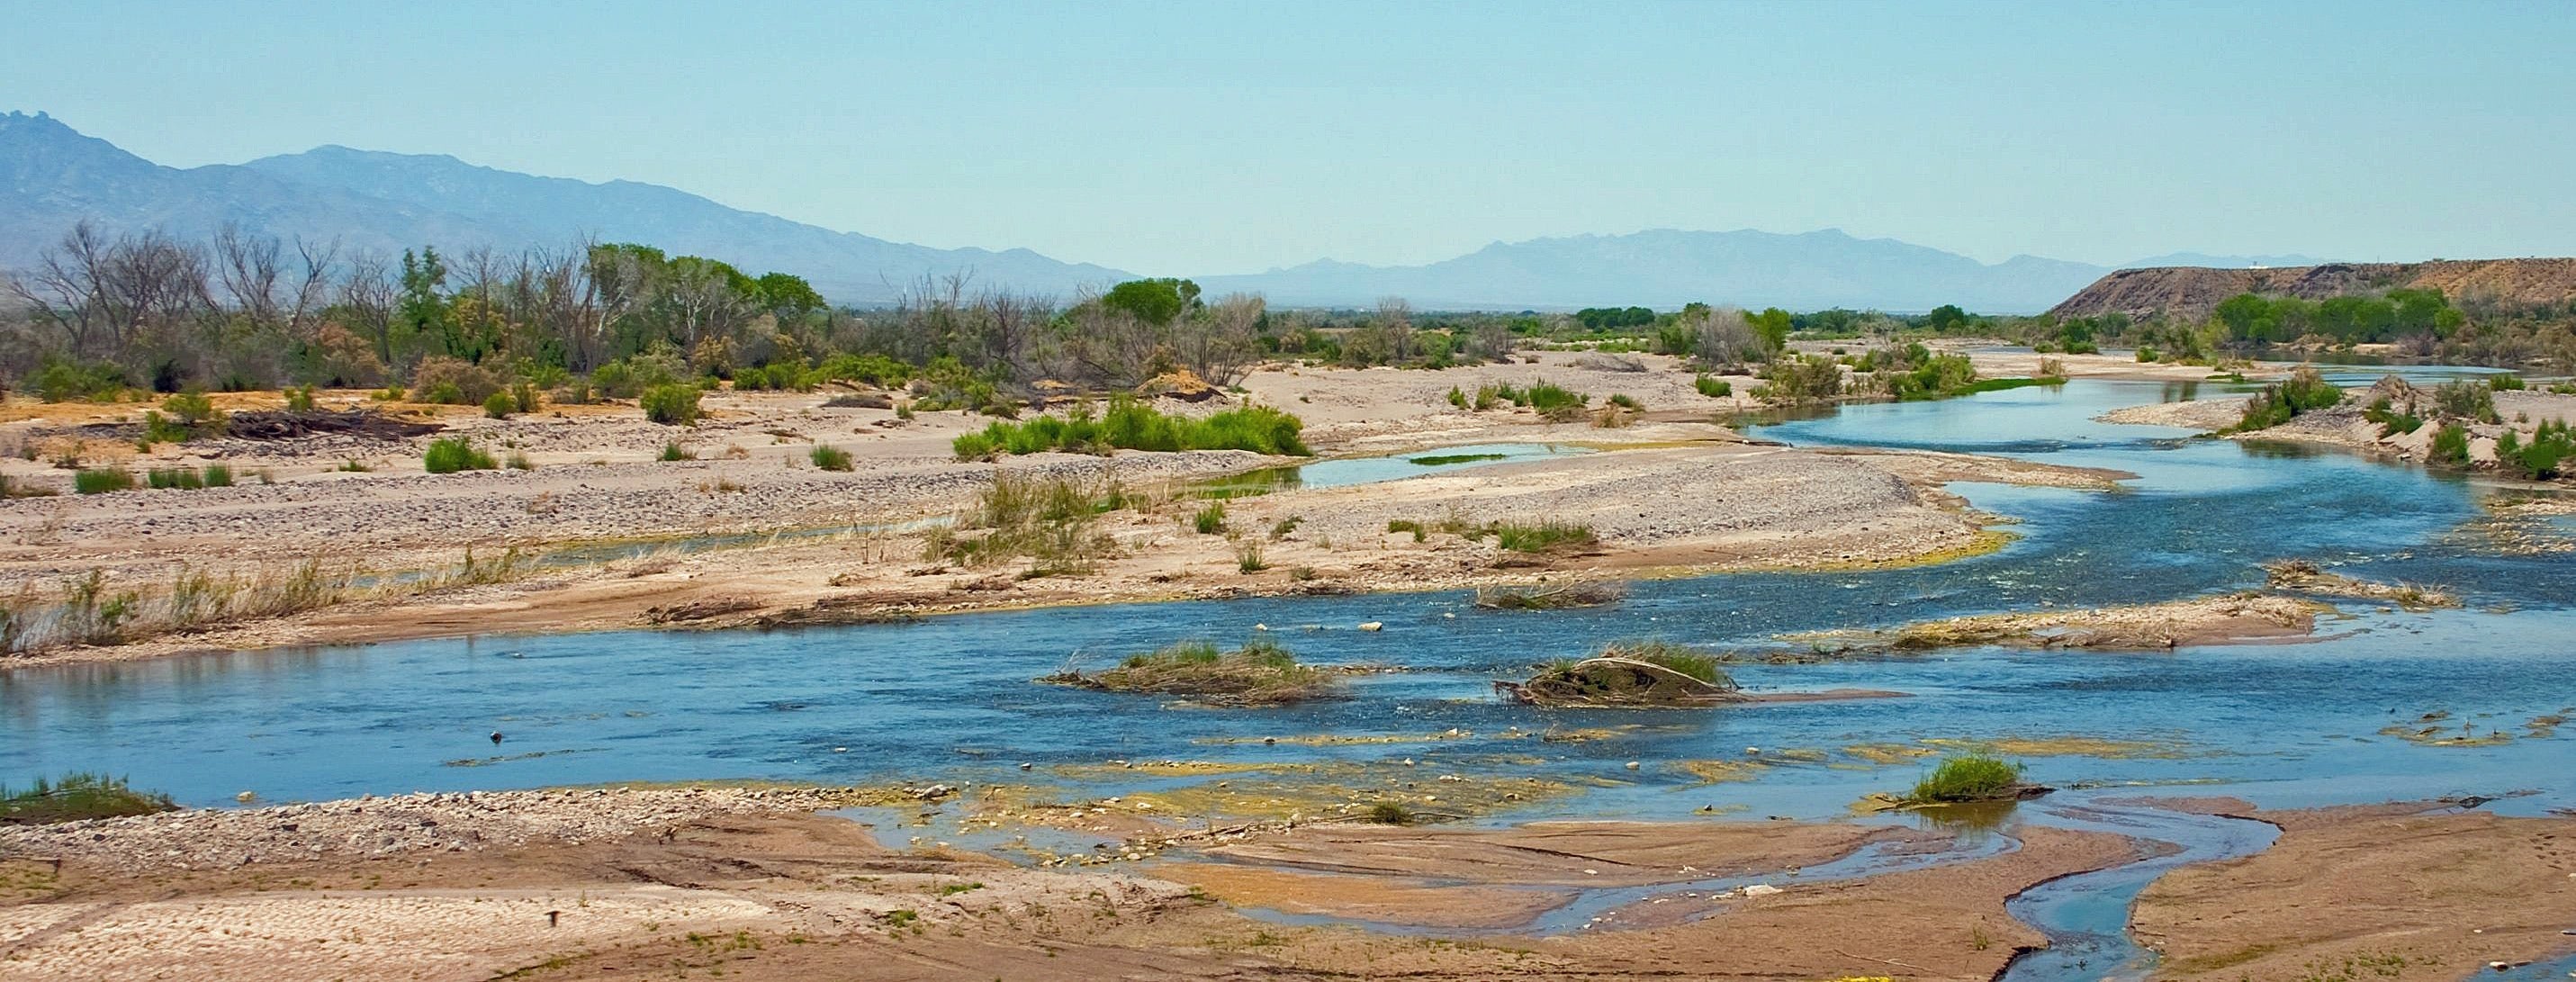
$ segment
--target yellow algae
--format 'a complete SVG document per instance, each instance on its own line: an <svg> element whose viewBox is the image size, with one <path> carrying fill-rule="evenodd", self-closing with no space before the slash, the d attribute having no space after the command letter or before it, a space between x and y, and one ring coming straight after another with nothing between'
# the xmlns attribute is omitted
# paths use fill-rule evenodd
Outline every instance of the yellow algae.
<svg viewBox="0 0 2576 982"><path fill-rule="evenodd" d="M1802 763L1812 763L1825 761L1828 757L1827 751L1815 748L1785 748L1765 752L1766 757Z"/></svg>
<svg viewBox="0 0 2576 982"><path fill-rule="evenodd" d="M1619 726L1586 728L1551 729L1541 735L1542 742L1584 742L1592 740L1615 738L1633 733L1642 728L1637 724L1628 724Z"/></svg>
<svg viewBox="0 0 2576 982"><path fill-rule="evenodd" d="M1220 817L1239 820L1314 820L1362 815L1380 803L1399 803L1417 812L1439 815L1472 816L1506 810L1571 793L1571 785L1534 778L1497 778L1426 774L1419 768L1401 768L1401 774L1387 768L1374 775L1352 775L1353 780L1213 782L1128 795L1111 807L1141 815L1174 818Z"/></svg>
<svg viewBox="0 0 2576 982"><path fill-rule="evenodd" d="M1842 749L1846 755L1877 765L1892 765L1906 763L1938 755L1941 751L1927 747L1897 743L1853 744Z"/></svg>
<svg viewBox="0 0 2576 982"><path fill-rule="evenodd" d="M1707 759L1681 761L1676 764L1678 768L1698 778L1705 784L1756 780L1769 765L1758 759Z"/></svg>
<svg viewBox="0 0 2576 982"><path fill-rule="evenodd" d="M1109 780L1129 776L1205 776L1256 773L1288 773L1314 770L1315 764L1298 764L1162 760L1133 762L1116 761L1097 764L1068 764L1049 767L1049 773L1075 780Z"/></svg>
<svg viewBox="0 0 2576 982"><path fill-rule="evenodd" d="M1991 529L1980 529L1962 544L1894 558L1821 561L1796 567L1801 571L1819 573L1895 569L1931 566L1997 553L2021 537L2016 533Z"/></svg>
<svg viewBox="0 0 2576 982"><path fill-rule="evenodd" d="M2103 758L2120 758L2179 759L2190 755L2180 744L2069 735L2052 737L2006 737L1986 739L1928 738L1921 742L1944 751L1980 751L2009 756L2031 757L2052 756L2079 756Z"/></svg>
<svg viewBox="0 0 2576 982"><path fill-rule="evenodd" d="M1903 809L1907 803L1899 796L1886 792L1872 792L1860 798L1847 807L1853 815L1869 815Z"/></svg>

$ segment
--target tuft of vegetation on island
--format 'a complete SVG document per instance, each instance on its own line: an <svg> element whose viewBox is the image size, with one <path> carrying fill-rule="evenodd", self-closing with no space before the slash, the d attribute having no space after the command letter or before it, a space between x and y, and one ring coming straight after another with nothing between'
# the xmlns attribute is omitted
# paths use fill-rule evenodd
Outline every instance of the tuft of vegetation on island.
<svg viewBox="0 0 2576 982"><path fill-rule="evenodd" d="M1339 695L1338 678L1326 671L1299 663L1288 649L1268 639L1255 639L1230 652L1204 641L1187 641L1131 656L1112 668L1091 675L1068 669L1037 681L1114 692L1190 697L1192 701L1229 706L1273 706Z"/></svg>

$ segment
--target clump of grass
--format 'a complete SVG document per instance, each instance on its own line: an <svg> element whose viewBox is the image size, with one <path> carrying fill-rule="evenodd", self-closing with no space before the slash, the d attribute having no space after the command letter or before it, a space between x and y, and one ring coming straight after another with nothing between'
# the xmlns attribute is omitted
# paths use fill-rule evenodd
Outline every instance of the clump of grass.
<svg viewBox="0 0 2576 982"><path fill-rule="evenodd" d="M1387 532L1392 533L1410 533L1413 540L1418 543L1426 540L1427 530L1423 523L1415 520L1390 520L1387 524Z"/></svg>
<svg viewBox="0 0 2576 982"><path fill-rule="evenodd" d="M1627 640L1605 646L1598 657L1619 658L1659 665L1703 682L1731 689L1736 687L1730 675L1721 668L1718 657L1699 648L1663 640Z"/></svg>
<svg viewBox="0 0 2576 982"><path fill-rule="evenodd" d="M357 458L348 458L334 470L344 472L364 473L373 471L371 467Z"/></svg>
<svg viewBox="0 0 2576 982"><path fill-rule="evenodd" d="M507 392L496 391L484 401L483 408L487 417L495 420L506 419L518 411L517 401Z"/></svg>
<svg viewBox="0 0 2576 982"><path fill-rule="evenodd" d="M1248 574L1260 572L1268 568L1262 544L1255 539L1240 544L1237 550L1239 571Z"/></svg>
<svg viewBox="0 0 2576 982"><path fill-rule="evenodd" d="M0 784L0 825L28 825L141 815L175 810L177 806L167 795L133 790L124 778L74 771L52 781L39 777L26 790L14 790Z"/></svg>
<svg viewBox="0 0 2576 982"><path fill-rule="evenodd" d="M433 440L424 454L424 467L428 473L443 474L466 470L482 470L497 469L498 463L492 455L474 447L466 436L454 436Z"/></svg>
<svg viewBox="0 0 2576 982"><path fill-rule="evenodd" d="M847 472L853 469L852 457L847 451L827 445L817 445L810 451L809 456L813 464L820 469L828 471Z"/></svg>
<svg viewBox="0 0 2576 982"><path fill-rule="evenodd" d="M1193 516L1192 523L1194 529L1198 534L1207 535L1222 534L1226 529L1226 511L1223 501L1215 501L1202 508Z"/></svg>
<svg viewBox="0 0 2576 982"><path fill-rule="evenodd" d="M1229 653L1206 641L1183 641L1152 652L1130 656L1118 666L1089 676L1069 670L1039 681L1118 692L1185 696L1211 703L1244 706L1276 705L1330 696L1338 691L1332 676L1322 670L1300 664L1286 648L1268 639L1256 639Z"/></svg>
<svg viewBox="0 0 2576 982"><path fill-rule="evenodd" d="M1105 507L1093 486L1065 478L1036 478L1000 473L980 496L974 509L959 516L955 530L936 529L926 537L925 558L953 561L972 566L992 565L1024 557L1032 559L1031 575L1085 573L1114 551L1114 542L1097 530L1097 516Z"/></svg>
<svg viewBox="0 0 2576 982"><path fill-rule="evenodd" d="M130 490L137 486L134 474L118 468L85 468L77 471L74 476L74 489L77 494L87 495Z"/></svg>
<svg viewBox="0 0 2576 982"><path fill-rule="evenodd" d="M1703 396L1711 398L1727 398L1732 396L1732 382L1703 373L1695 377L1693 381L1694 389Z"/></svg>
<svg viewBox="0 0 2576 982"><path fill-rule="evenodd" d="M1442 466L1505 459L1509 455L1501 453L1464 453L1460 454L1443 454L1412 457L1406 459L1408 463L1423 466Z"/></svg>
<svg viewBox="0 0 2576 982"><path fill-rule="evenodd" d="M1295 531L1303 522L1302 516L1291 515L1274 523L1268 534L1269 538L1275 541L1284 539Z"/></svg>
<svg viewBox="0 0 2576 982"><path fill-rule="evenodd" d="M1561 660L1544 668L1524 684L1497 683L1517 700L1537 705L1639 708L1699 708L1739 701L1736 684L1720 666L1717 656L1688 646L1658 641L1630 641L1611 644L1590 658Z"/></svg>
<svg viewBox="0 0 2576 982"><path fill-rule="evenodd" d="M2001 800L2018 797L2024 767L1983 752L1971 752L1944 758L1931 773L1920 780L1905 799L1910 803L1954 803Z"/></svg>
<svg viewBox="0 0 2576 982"><path fill-rule="evenodd" d="M1535 524L1497 522L1487 527L1500 547L1510 551L1526 553L1544 552L1562 546L1591 546L1599 541L1591 526L1549 519Z"/></svg>
<svg viewBox="0 0 2576 982"><path fill-rule="evenodd" d="M658 456L659 461L672 462L697 459L695 453L683 447L677 440L666 442Z"/></svg>
<svg viewBox="0 0 2576 982"><path fill-rule="evenodd" d="M524 451L514 451L510 453L505 462L505 466L512 470L530 471L534 470L536 466Z"/></svg>

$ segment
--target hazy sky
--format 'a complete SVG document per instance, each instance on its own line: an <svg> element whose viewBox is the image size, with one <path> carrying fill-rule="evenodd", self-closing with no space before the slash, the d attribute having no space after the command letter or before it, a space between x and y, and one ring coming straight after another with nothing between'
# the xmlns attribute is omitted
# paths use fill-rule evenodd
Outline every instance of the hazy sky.
<svg viewBox="0 0 2576 982"><path fill-rule="evenodd" d="M1057 257L1156 273L1244 272L1316 258L1405 264L1446 258L1500 240L1661 227L1795 231L1834 226L1999 260L2017 252L2108 263L2182 249L2388 259L2576 254L2576 3L2049 4L1107 4L401 3L0 3L11 37L0 60L0 109L46 110L79 129L173 166L238 161L326 144L437 154L543 175L647 181L837 229L939 246L1030 247Z"/></svg>

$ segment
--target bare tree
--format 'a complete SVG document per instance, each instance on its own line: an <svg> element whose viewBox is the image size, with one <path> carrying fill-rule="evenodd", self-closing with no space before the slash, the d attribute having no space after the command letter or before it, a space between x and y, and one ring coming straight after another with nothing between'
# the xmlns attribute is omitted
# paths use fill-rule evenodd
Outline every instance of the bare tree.
<svg viewBox="0 0 2576 982"><path fill-rule="evenodd" d="M395 365L392 330L400 289L393 276L390 261L380 253L366 252L353 256L346 275L339 287L337 301L345 316L355 322L351 326L374 343L378 358L386 365Z"/></svg>
<svg viewBox="0 0 2576 982"><path fill-rule="evenodd" d="M1375 324L1381 331L1387 344L1389 361L1399 363L1412 359L1418 352L1418 342L1411 321L1410 303L1402 297L1388 296L1379 301Z"/></svg>
<svg viewBox="0 0 2576 982"><path fill-rule="evenodd" d="M1255 334L1266 307L1264 299L1256 295L1234 294L1221 299L1218 303L1182 318L1174 337L1175 353L1182 364L1213 385L1224 387L1240 382L1256 352Z"/></svg>

